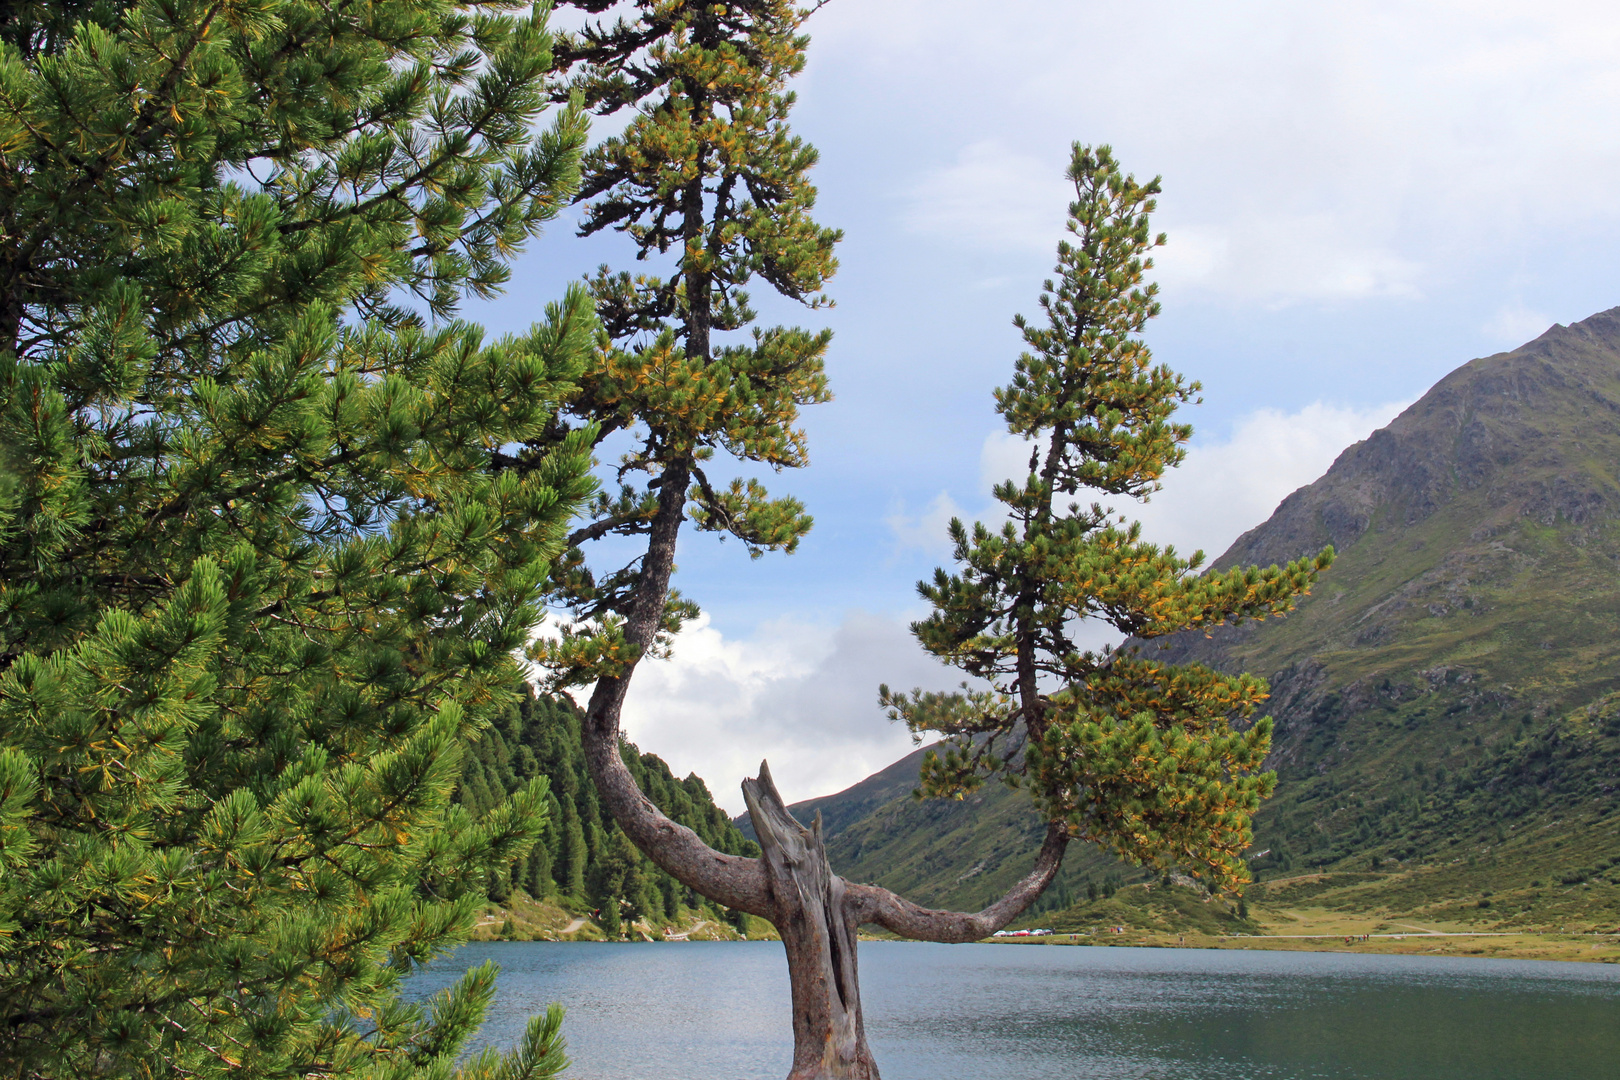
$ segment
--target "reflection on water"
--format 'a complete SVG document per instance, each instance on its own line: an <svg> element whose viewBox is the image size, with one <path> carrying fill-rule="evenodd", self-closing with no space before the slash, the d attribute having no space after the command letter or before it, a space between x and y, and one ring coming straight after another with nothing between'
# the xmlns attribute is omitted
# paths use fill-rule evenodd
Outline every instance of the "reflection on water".
<svg viewBox="0 0 1620 1080"><path fill-rule="evenodd" d="M879 942L861 945L860 961L869 1037L885 1080L1494 1080L1614 1080L1620 1076L1620 967L1477 959L1361 955L1042 946L940 945ZM660 944L486 943L468 946L411 980L411 994L429 995L487 957L502 965L497 996L479 1043L510 1046L529 1016L556 999L568 1006L567 1034L577 1080L777 1080L788 1072L791 1041L786 965L779 943Z"/></svg>

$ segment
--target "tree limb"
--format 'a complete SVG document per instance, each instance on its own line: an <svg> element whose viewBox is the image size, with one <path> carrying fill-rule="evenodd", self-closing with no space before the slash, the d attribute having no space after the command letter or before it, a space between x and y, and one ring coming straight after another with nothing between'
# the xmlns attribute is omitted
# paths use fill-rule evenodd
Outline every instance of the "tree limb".
<svg viewBox="0 0 1620 1080"><path fill-rule="evenodd" d="M1045 840L1032 871L995 903L974 914L923 908L879 886L852 883L847 886L848 900L860 924L875 923L907 938L946 943L960 943L980 940L1003 928L1026 909L1050 883L1059 869L1069 838L1064 825L1053 823L1048 826Z"/></svg>
<svg viewBox="0 0 1620 1080"><path fill-rule="evenodd" d="M764 872L757 859L725 854L710 847L690 829L669 819L639 788L620 756L620 715L630 681L628 673L600 678L590 699L581 733L588 766L602 803L631 841L659 866L694 890L731 908L770 919L772 910ZM660 627L673 570L676 541L684 516L690 461L679 458L667 468L649 535L648 547L625 629L625 641L644 652L653 642Z"/></svg>

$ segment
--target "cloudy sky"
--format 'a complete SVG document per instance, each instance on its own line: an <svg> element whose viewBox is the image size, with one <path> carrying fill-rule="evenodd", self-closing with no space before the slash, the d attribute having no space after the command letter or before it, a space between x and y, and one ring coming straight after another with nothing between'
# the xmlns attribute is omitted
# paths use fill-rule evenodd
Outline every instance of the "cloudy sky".
<svg viewBox="0 0 1620 1080"><path fill-rule="evenodd" d="M1019 347L1011 316L1032 311L1061 229L1067 195L1061 175L1072 140L1112 144L1128 171L1164 177L1156 226L1170 235L1158 261L1164 313L1146 335L1157 357L1205 384L1189 461L1139 514L1152 538L1215 554L1453 367L1620 303L1620 9L1611 4L1513 0L1345 0L1341 3L1037 0L833 0L809 22L813 41L793 124L821 153L819 219L846 230L831 313L759 303L768 319L831 326L837 334L828 366L837 400L809 412L813 466L773 484L806 500L817 524L797 555L750 562L738 546L695 537L682 548L677 584L706 610L666 662L639 670L625 717L630 738L706 779L724 806L741 809L737 783L766 756L789 801L839 790L910 749L875 707L876 684L943 686L955 681L912 644L905 625L921 613L913 585L945 558L944 521L986 512L989 487L1018 455L993 414L990 390L1007 379ZM507 296L467 312L498 330L526 327L537 305L601 261L625 265L624 248L612 240L580 241L558 226L524 255Z"/></svg>

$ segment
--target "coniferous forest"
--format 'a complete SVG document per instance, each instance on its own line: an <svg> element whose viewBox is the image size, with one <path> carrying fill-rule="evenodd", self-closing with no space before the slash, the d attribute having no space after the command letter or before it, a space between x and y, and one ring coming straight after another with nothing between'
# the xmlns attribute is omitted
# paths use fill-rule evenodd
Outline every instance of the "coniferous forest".
<svg viewBox="0 0 1620 1080"><path fill-rule="evenodd" d="M562 695L536 695L526 687L522 699L506 708L468 751L453 799L477 816L490 812L539 777L549 782L546 823L538 842L502 869L489 871L488 900L505 906L518 890L534 900L550 899L590 917L608 934L618 936L626 921L645 920L652 927L676 923L685 912L702 913L742 926L739 914L722 910L679 883L641 854L602 810L586 767L580 733L581 712L571 699ZM703 780L694 774L678 780L662 758L622 742L622 758L643 792L668 816L691 829L717 851L754 857L759 850L714 802Z"/></svg>

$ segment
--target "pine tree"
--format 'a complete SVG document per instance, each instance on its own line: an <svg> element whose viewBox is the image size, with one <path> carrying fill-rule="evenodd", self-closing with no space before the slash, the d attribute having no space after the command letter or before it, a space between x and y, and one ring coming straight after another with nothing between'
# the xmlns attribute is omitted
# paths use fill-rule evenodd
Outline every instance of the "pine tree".
<svg viewBox="0 0 1620 1080"><path fill-rule="evenodd" d="M672 921L678 917L680 908L679 884L673 877L666 873L661 873L658 879L663 914L666 919Z"/></svg>
<svg viewBox="0 0 1620 1080"><path fill-rule="evenodd" d="M488 879L534 843L547 800L540 780L481 817L448 804L466 746L513 695L515 650L539 619L543 587L574 512L590 494L590 431L546 439L583 370L597 327L589 296L576 288L526 336L494 342L450 318L461 295L498 291L509 259L575 192L586 121L576 106L545 113L551 52L543 16L495 2L470 11L436 0L327 5L297 0L136 0L127 4L16 4L0 12L0 1072L22 1076L64 1076L553 1075L563 1067L558 1010L536 1019L515 1055L456 1060L494 990L494 968L479 968L425 1010L397 1002L401 977L466 936ZM500 450L526 444L522 463Z"/></svg>
<svg viewBox="0 0 1620 1080"><path fill-rule="evenodd" d="M582 232L618 229L667 276L601 270L590 284L603 327L602 350L569 409L573 421L630 444L617 466L618 491L604 493L572 536L556 600L574 615L558 639L542 642L531 655L551 672L554 685L591 685L582 736L595 791L618 826L655 864L712 902L773 920L788 944L795 1000L795 1076L824 1056L826 974L807 960L827 951L801 909L815 895L783 882L772 892L762 864L745 853L722 852L644 795L620 752L620 712L637 663L664 653L675 631L698 610L670 587L677 541L684 523L740 541L751 555L793 551L812 522L797 499L771 496L753 476L724 476L727 467L796 468L808 461L798 410L828 398L822 362L830 334L780 326L737 338L756 318L744 288L756 277L789 299L820 307L839 235L810 218L816 194L807 177L817 157L786 125L794 99L786 83L804 67L806 11L785 0L635 0L630 14L611 25L592 24L558 49L573 71L572 88L598 113L636 109L624 131L587 155L581 196L587 203ZM591 565L584 546L605 538L632 538L641 552L624 565ZM606 10L594 0L577 0L588 11Z"/></svg>
<svg viewBox="0 0 1620 1080"><path fill-rule="evenodd" d="M597 498L588 522L570 536L569 574L556 595L582 621L535 651L558 685L594 685L605 700L591 703L585 727L588 747L601 723L616 721L625 675L644 654L656 654L696 608L669 591L675 537L689 516L699 529L736 537L756 556L768 550L792 551L811 523L797 499L771 497L757 481L711 477L715 455L782 469L806 463L803 433L796 427L799 407L827 399L822 363L830 334L777 326L736 342L723 336L745 329L755 319L744 287L756 276L787 297L820 307L838 233L812 222L814 150L789 133L785 118L794 101L784 84L803 67L802 13L782 0L727 2L640 0L635 20L588 28L559 48L578 70L573 87L596 112L637 109L625 131L589 152L580 199L588 201L582 233L616 229L631 238L641 259L671 255L670 277L600 271L591 284L605 344L568 412L580 423L594 425L600 440L629 431L636 444L617 467L620 488ZM591 569L580 546L607 536L646 538L647 554L611 571Z"/></svg>
<svg viewBox="0 0 1620 1080"><path fill-rule="evenodd" d="M941 734L945 753L925 756L921 786L927 795L961 797L995 774L1028 787L1049 828L1043 866L1069 837L1106 845L1129 861L1182 867L1214 888L1231 888L1247 880L1240 853L1251 843L1250 816L1275 783L1273 774L1258 772L1269 746L1270 719L1250 720L1267 691L1262 679L1158 662L1145 642L1179 632L1283 614L1332 560L1332 550L1284 566L1199 574L1203 552L1186 557L1142 539L1141 529L1101 504L1063 503L1086 490L1105 496L1146 497L1158 489L1164 471L1180 463L1192 428L1169 417L1200 389L1153 360L1138 334L1159 309L1154 284L1142 285L1151 250L1166 239L1148 230L1159 181L1142 184L1121 172L1109 149L1075 145L1068 175L1076 191L1055 272L1039 299L1045 325L1015 319L1029 350L1017 360L1013 381L994 396L1009 431L1030 444L1028 474L993 488L1009 519L1000 529L949 525L959 569L918 586L935 611L912 628L920 642L937 657L990 684L984 691L944 695L879 691L882 702L917 735ZM1130 637L1130 646L1091 652L1075 643L1074 627L1098 619Z"/></svg>

